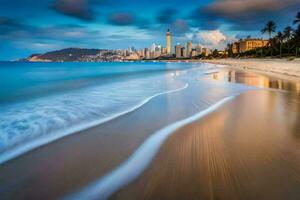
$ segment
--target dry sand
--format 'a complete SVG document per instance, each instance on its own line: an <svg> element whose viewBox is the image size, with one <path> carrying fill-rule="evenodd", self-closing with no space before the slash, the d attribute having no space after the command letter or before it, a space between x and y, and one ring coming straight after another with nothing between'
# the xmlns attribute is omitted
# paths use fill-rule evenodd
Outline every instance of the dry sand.
<svg viewBox="0 0 300 200"><path fill-rule="evenodd" d="M300 81L300 60L293 60L291 61L287 59L218 59L214 60L204 60L200 62L212 63L215 64L228 65L235 68L240 69L246 70L254 72L259 73L278 78L293 81Z"/></svg>

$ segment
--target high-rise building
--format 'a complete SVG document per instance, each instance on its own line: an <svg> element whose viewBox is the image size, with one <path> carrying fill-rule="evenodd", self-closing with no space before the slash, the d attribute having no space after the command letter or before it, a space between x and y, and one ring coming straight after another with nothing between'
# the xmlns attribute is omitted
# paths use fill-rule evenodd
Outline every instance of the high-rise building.
<svg viewBox="0 0 300 200"><path fill-rule="evenodd" d="M191 57L192 47L192 42L190 41L188 41L186 45L186 57Z"/></svg>
<svg viewBox="0 0 300 200"><path fill-rule="evenodd" d="M156 46L156 44L154 42L150 47L150 52L155 52Z"/></svg>
<svg viewBox="0 0 300 200"><path fill-rule="evenodd" d="M171 54L171 34L169 29L168 28L166 35L166 44L167 54Z"/></svg>
<svg viewBox="0 0 300 200"><path fill-rule="evenodd" d="M145 58L148 59L150 59L150 52L148 48L145 48L144 50L145 54L144 52L145 56Z"/></svg>
<svg viewBox="0 0 300 200"><path fill-rule="evenodd" d="M196 47L197 55L201 55L202 51L202 48L200 44L199 43Z"/></svg>
<svg viewBox="0 0 300 200"><path fill-rule="evenodd" d="M175 46L175 50L176 58L178 58L182 57L181 47L182 49L181 45L178 44Z"/></svg>
<svg viewBox="0 0 300 200"><path fill-rule="evenodd" d="M140 57L140 59L144 59L145 57L145 53L144 49L140 49L138 52L138 53Z"/></svg>
<svg viewBox="0 0 300 200"><path fill-rule="evenodd" d="M181 50L181 54L184 58L186 55L186 51L185 47L182 47Z"/></svg>

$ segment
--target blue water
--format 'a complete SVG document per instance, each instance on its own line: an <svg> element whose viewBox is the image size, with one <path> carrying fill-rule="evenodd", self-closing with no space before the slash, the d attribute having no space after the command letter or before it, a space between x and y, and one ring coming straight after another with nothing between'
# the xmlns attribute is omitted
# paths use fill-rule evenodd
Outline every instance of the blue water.
<svg viewBox="0 0 300 200"><path fill-rule="evenodd" d="M0 62L0 163L4 162L34 148L75 132L111 119L122 114L136 109L152 97L161 94L183 89L187 87L186 79L188 79L189 75L176 76L178 73L183 74L187 71L196 69L200 76L215 69L210 65L206 65L187 63L70 63L33 63L11 62Z"/></svg>

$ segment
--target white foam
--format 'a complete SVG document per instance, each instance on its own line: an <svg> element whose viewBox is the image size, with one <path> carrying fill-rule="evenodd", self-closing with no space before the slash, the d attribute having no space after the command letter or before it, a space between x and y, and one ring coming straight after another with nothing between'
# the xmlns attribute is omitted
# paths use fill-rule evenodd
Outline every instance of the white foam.
<svg viewBox="0 0 300 200"><path fill-rule="evenodd" d="M150 163L158 151L160 147L169 136L175 131L184 126L195 121L200 119L206 115L214 111L222 105L234 98L234 96L230 96L223 99L215 104L204 110L190 117L176 122L156 132L145 141L125 162L115 169L100 179L93 182L87 186L77 193L71 195L63 198L67 200L80 199L87 199L92 200L97 199L104 200L109 198L113 193L117 191L124 186L128 184L137 178L146 168Z"/></svg>
<svg viewBox="0 0 300 200"><path fill-rule="evenodd" d="M37 148L43 145L45 145L52 142L56 140L72 134L83 130L106 122L131 112L139 108L148 102L152 99L160 95L176 92L187 88L188 87L188 83L186 83L183 87L172 90L171 90L164 92L158 93L146 99L145 99L140 103L126 110L99 120L95 120L91 122L83 124L78 125L63 131L58 131L49 135L42 137L40 137L13 149L1 153L0 160L0 164L2 164L25 153Z"/></svg>

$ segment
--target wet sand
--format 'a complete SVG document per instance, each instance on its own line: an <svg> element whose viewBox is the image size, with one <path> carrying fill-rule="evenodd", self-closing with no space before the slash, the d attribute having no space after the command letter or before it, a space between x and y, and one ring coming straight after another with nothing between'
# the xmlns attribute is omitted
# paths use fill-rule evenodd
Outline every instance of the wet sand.
<svg viewBox="0 0 300 200"><path fill-rule="evenodd" d="M300 199L300 100L299 95L288 93L269 91L251 91L239 96L216 111L199 120L180 129L167 140L147 170L135 181L115 194L112 199L296 199Z"/></svg>
<svg viewBox="0 0 300 200"><path fill-rule="evenodd" d="M113 195L112 199L225 199L277 199L299 199L300 195L299 188L300 150L300 97L297 89L287 92L269 91L265 90L246 92L213 113L198 121L183 127L171 136L163 145L146 171L133 182ZM152 134L166 125L193 115L210 106L214 99L221 99L229 88L226 84L219 81L205 81L198 84L200 88L196 87L180 92L159 96L135 111L98 126L91 128L41 147L6 163L0 166L0 199L56 199L80 190L85 186L98 179L120 165ZM243 83L243 80L262 80L255 75L235 73L236 81L231 82ZM297 84L291 83L291 88L297 88ZM249 81L254 83L263 81ZM231 71L231 81L233 76ZM200 89L205 84L204 88Z"/></svg>

